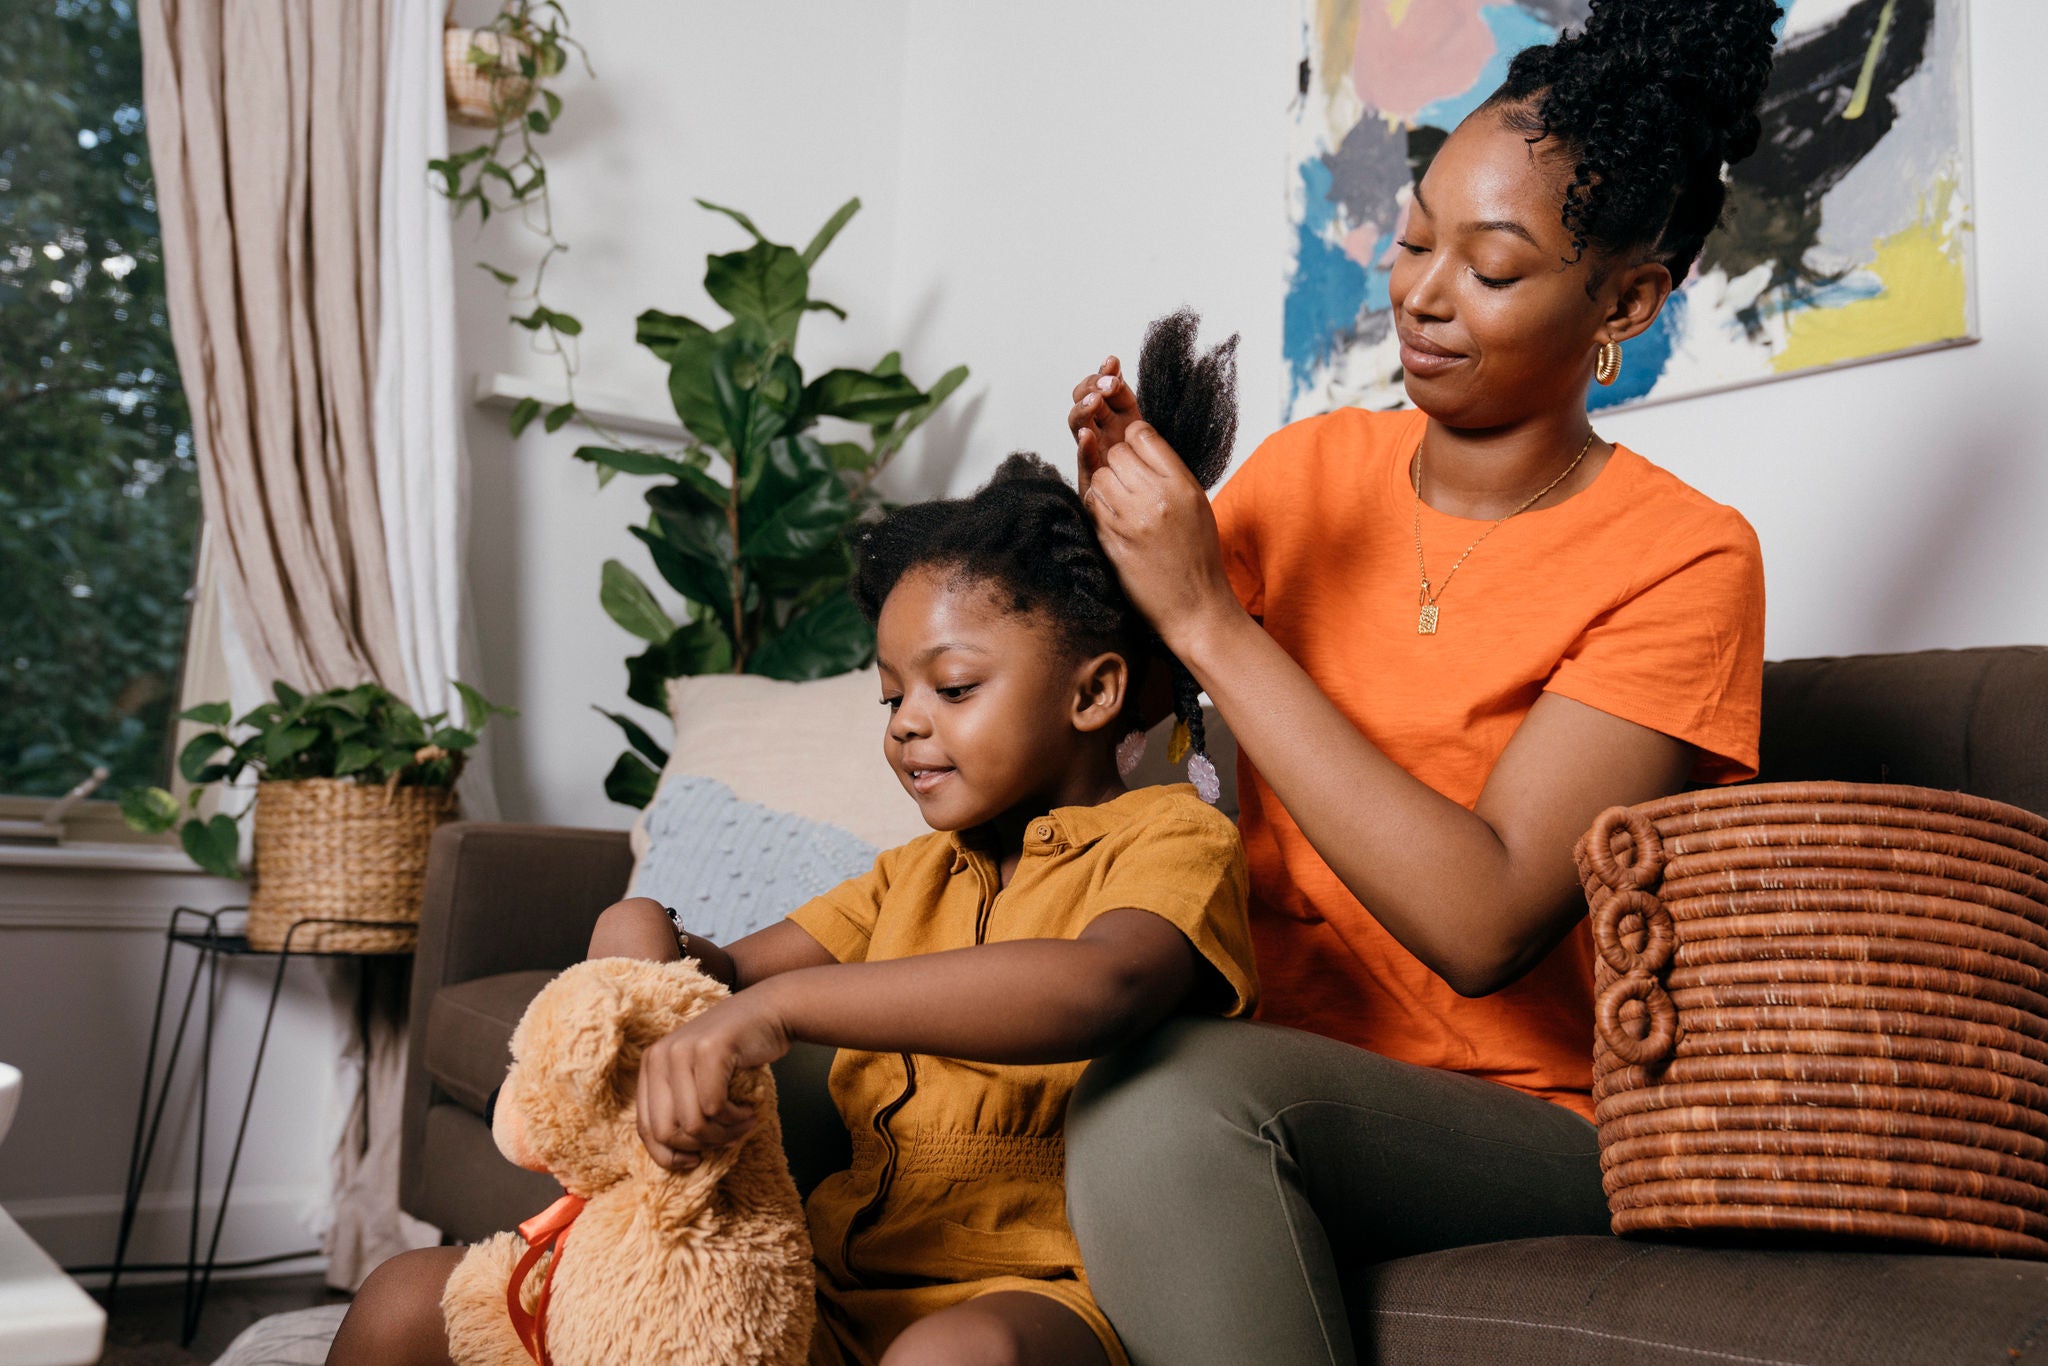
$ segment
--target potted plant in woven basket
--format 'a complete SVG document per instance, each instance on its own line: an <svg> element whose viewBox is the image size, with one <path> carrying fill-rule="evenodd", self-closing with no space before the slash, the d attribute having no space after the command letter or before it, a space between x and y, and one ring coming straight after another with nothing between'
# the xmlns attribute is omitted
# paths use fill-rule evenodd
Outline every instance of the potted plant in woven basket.
<svg viewBox="0 0 2048 1366"><path fill-rule="evenodd" d="M194 787L188 805L196 807L208 787L254 773L254 852L247 935L253 948L281 949L294 921L319 919L378 922L367 926L308 926L290 939L295 950L366 953L411 951L415 942L429 840L435 828L458 815L454 784L481 729L494 715L514 715L458 682L465 717L457 727L445 712L424 716L375 683L305 695L279 682L273 699L234 720L228 703L210 703L186 711L182 718L209 727L185 743L178 760L179 773ZM238 816L219 814L182 819L181 841L196 864L220 876L240 877ZM161 787L133 792L123 800L124 815L136 829L159 832L178 826L187 806Z"/></svg>

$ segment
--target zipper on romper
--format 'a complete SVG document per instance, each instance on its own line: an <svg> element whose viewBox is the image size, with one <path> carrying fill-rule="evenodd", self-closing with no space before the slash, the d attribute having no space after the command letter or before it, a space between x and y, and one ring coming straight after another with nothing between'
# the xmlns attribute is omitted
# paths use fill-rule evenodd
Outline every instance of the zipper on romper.
<svg viewBox="0 0 2048 1366"><path fill-rule="evenodd" d="M842 1241L841 1264L852 1275L852 1249L855 1238L880 1208L892 1184L900 1150L887 1125L914 1095L916 1090L916 1074L913 1054L906 1052L899 1055L904 1065L906 1082L904 1089L896 1098L876 1112L871 1125L884 1146L885 1158L881 1174L874 1192L849 1221Z"/></svg>
<svg viewBox="0 0 2048 1366"><path fill-rule="evenodd" d="M916 1074L914 1056L906 1052L899 1054L904 1065L906 1081L904 1090L894 1099L876 1112L870 1125L884 1146L885 1156L882 1172L874 1192L849 1221L842 1240L841 1264L852 1274L852 1245L866 1223L875 1216L892 1186L900 1149L888 1125L916 1093ZM977 865L976 874L982 890L976 917L974 944L985 944L991 914L1000 889L991 889L986 874Z"/></svg>

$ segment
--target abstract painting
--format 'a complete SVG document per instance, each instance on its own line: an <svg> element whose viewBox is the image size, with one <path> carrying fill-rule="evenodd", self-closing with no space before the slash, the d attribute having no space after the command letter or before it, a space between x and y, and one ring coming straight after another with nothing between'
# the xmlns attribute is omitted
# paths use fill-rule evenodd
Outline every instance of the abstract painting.
<svg viewBox="0 0 2048 1366"><path fill-rule="evenodd" d="M1657 401L1975 340L1965 0L1788 0L1773 74L1760 111L1765 130L1758 153L1733 167L1723 226L1649 331L1627 344L1619 382L1592 390L1591 408ZM1502 82L1511 56L1585 20L1586 0L1303 0L1304 50L1294 111L1288 203L1294 246L1285 302L1286 420L1349 405L1378 409L1406 406L1387 281L1413 186L1446 136Z"/></svg>

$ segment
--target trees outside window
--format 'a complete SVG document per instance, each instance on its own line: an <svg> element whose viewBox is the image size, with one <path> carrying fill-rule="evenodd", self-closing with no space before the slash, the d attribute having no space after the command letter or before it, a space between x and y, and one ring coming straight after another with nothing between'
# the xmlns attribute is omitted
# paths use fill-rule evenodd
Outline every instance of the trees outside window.
<svg viewBox="0 0 2048 1366"><path fill-rule="evenodd" d="M135 0L11 0L0 8L0 795L56 795L102 765L111 773L97 797L166 782L193 583L200 508L193 444L167 323L158 221L143 123L141 53Z"/></svg>

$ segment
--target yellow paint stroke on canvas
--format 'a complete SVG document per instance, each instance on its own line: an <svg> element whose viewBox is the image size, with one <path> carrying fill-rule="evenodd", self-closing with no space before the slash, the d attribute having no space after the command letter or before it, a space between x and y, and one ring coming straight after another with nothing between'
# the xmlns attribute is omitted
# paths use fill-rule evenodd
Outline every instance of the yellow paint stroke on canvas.
<svg viewBox="0 0 2048 1366"><path fill-rule="evenodd" d="M1876 243L1876 258L1867 268L1883 285L1880 294L1833 308L1810 308L1787 316L1787 343L1772 361L1775 372L1786 373L1899 351L1963 337L1967 331L1966 285L1959 234L1970 230L1966 222L1953 233L1944 229L1956 184L1944 179L1924 205L1920 221Z"/></svg>
<svg viewBox="0 0 2048 1366"><path fill-rule="evenodd" d="M1385 0L1391 28L1398 28L1404 22L1413 0Z"/></svg>
<svg viewBox="0 0 2048 1366"><path fill-rule="evenodd" d="M1316 24L1320 50L1319 72L1325 100L1333 94L1350 73L1358 26L1358 0L1318 0Z"/></svg>
<svg viewBox="0 0 2048 1366"><path fill-rule="evenodd" d="M1886 0L1849 103L1841 115L1844 120L1858 120L1866 111L1878 62L1891 28L1897 0Z"/></svg>

